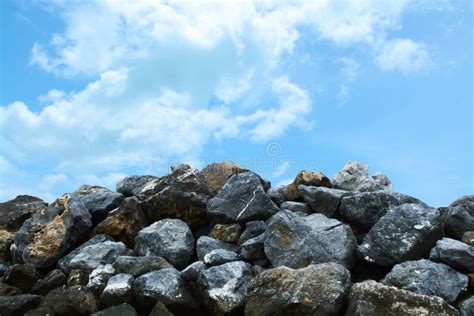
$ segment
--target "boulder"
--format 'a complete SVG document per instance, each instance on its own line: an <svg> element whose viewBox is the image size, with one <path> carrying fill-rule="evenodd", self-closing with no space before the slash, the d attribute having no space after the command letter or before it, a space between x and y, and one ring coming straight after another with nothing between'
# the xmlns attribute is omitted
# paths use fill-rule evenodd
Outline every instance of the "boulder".
<svg viewBox="0 0 474 316"><path fill-rule="evenodd" d="M91 271L103 264L110 264L114 262L117 257L126 254L128 251L126 245L121 242L106 241L94 244L84 247L73 257L71 259L66 269L68 270L75 269L81 269Z"/></svg>
<svg viewBox="0 0 474 316"><path fill-rule="evenodd" d="M202 261L195 261L187 267L181 272L181 276L184 280L196 282L201 272L205 270L207 268L206 264Z"/></svg>
<svg viewBox="0 0 474 316"><path fill-rule="evenodd" d="M474 231L474 195L469 195L461 197L454 202L448 207L448 212L445 224L445 231L447 236L456 239L461 240L464 233L470 231Z"/></svg>
<svg viewBox="0 0 474 316"><path fill-rule="evenodd" d="M136 277L149 272L160 269L174 267L163 258L156 256L137 257L129 256L118 256L113 264L113 266L117 272L122 273L127 273L132 275Z"/></svg>
<svg viewBox="0 0 474 316"><path fill-rule="evenodd" d="M14 233L10 232L5 229L0 229L0 262L1 262L5 263L11 259L10 252L10 247L12 244L14 240Z"/></svg>
<svg viewBox="0 0 474 316"><path fill-rule="evenodd" d="M220 265L225 263L239 260L239 256L235 252L227 250L221 249L216 249L205 255L203 259L204 263L208 266L211 266Z"/></svg>
<svg viewBox="0 0 474 316"><path fill-rule="evenodd" d="M388 266L408 260L414 260L428 256L430 249L435 245L436 241L443 237L443 224L442 217L438 210L419 204L404 204L388 210L371 229L366 235L362 243L358 248L358 253L360 257L369 262L384 266Z"/></svg>
<svg viewBox="0 0 474 316"><path fill-rule="evenodd" d="M445 264L437 263L423 259L416 261L408 261L395 265L392 270L381 282L387 285L395 286L398 288L408 290L420 294L431 296L437 296L441 297L450 303L454 302L460 294L467 289L468 281L468 277L456 271Z"/></svg>
<svg viewBox="0 0 474 316"><path fill-rule="evenodd" d="M463 234L462 241L463 242L469 245L474 246L474 231L468 231Z"/></svg>
<svg viewBox="0 0 474 316"><path fill-rule="evenodd" d="M267 224L263 221L259 220L261 221L255 221L247 222L245 228L244 232L241 235L238 242L238 245L242 245L244 243L248 240L258 236L265 232L267 228Z"/></svg>
<svg viewBox="0 0 474 316"><path fill-rule="evenodd" d="M147 316L173 316L173 315L162 302L157 302L154 306L149 315Z"/></svg>
<svg viewBox="0 0 474 316"><path fill-rule="evenodd" d="M0 310L2 316L11 316L22 315L29 310L34 308L40 303L41 299L41 295L25 294L21 294L13 296L0 296Z"/></svg>
<svg viewBox="0 0 474 316"><path fill-rule="evenodd" d="M210 233L211 237L225 242L234 243L238 241L241 233L241 226L238 224L216 224L212 229Z"/></svg>
<svg viewBox="0 0 474 316"><path fill-rule="evenodd" d="M430 259L434 261L441 262L445 263L453 268L461 271L474 272L474 247L460 241L449 238L444 238L437 241L436 246L431 250L430 255Z"/></svg>
<svg viewBox="0 0 474 316"><path fill-rule="evenodd" d="M41 295L45 295L54 289L65 284L66 284L67 278L61 269L54 269L47 274L43 279L38 280L32 288L32 292Z"/></svg>
<svg viewBox="0 0 474 316"><path fill-rule="evenodd" d="M35 213L44 209L47 207L47 203L39 198L31 196L25 195L19 195L14 199L6 202L0 203L0 229L6 229L14 231L21 227L24 221L29 218Z"/></svg>
<svg viewBox="0 0 474 316"><path fill-rule="evenodd" d="M365 164L353 161L349 161L333 178L331 182L334 188L350 191L379 191L377 190L392 191L392 186L390 180L384 175L378 172L371 176L368 175L368 170L369 166Z"/></svg>
<svg viewBox="0 0 474 316"><path fill-rule="evenodd" d="M89 230L91 226L91 215L79 197L75 194L65 194L54 202L47 208L40 212L35 212L30 219L26 220L22 226L16 233L14 241L15 247L16 257L39 268L46 268L51 266L82 238Z"/></svg>
<svg viewBox="0 0 474 316"><path fill-rule="evenodd" d="M139 200L135 197L129 197L124 200L118 208L108 213L108 217L96 227L94 231L95 234L106 234L113 237L116 240L122 241L124 243L130 248L134 248L134 240L139 231L148 225L148 221L143 211L140 206Z"/></svg>
<svg viewBox="0 0 474 316"><path fill-rule="evenodd" d="M75 191L77 195L83 202L86 207L89 211L92 217L92 222L94 226L106 218L108 212L118 207L123 202L124 196L120 193L109 190L109 189L98 186L87 185L83 185Z"/></svg>
<svg viewBox="0 0 474 316"><path fill-rule="evenodd" d="M339 263L348 268L353 266L355 259L356 238L349 227L334 219L330 219L322 214L314 214L304 217L292 212L283 210L279 212L270 219L265 235L264 245L264 249L266 256L270 261L274 267L284 265L293 268L302 268L312 264L331 262Z"/></svg>
<svg viewBox="0 0 474 316"><path fill-rule="evenodd" d="M127 303L122 303L122 304L110 307L109 307L98 312L92 314L92 316L136 316L138 315L134 308L134 307Z"/></svg>
<svg viewBox="0 0 474 316"><path fill-rule="evenodd" d="M63 286L50 291L44 298L38 308L40 309L52 311L53 315L62 315L66 316L71 315L89 315L97 311L97 302L94 294L86 287L77 285L69 287Z"/></svg>
<svg viewBox="0 0 474 316"><path fill-rule="evenodd" d="M248 240L241 245L239 251L239 257L244 260L253 260L264 259L266 258L265 254L264 249L265 234L264 233Z"/></svg>
<svg viewBox="0 0 474 316"><path fill-rule="evenodd" d="M272 187L268 189L267 194L272 200L275 204L279 206L286 201L285 193L287 189L288 186L286 185L281 185L277 187Z"/></svg>
<svg viewBox="0 0 474 316"><path fill-rule="evenodd" d="M265 220L277 212L279 208L266 193L260 177L252 172L244 172L232 177L215 197L209 200L207 206L207 212L208 216L213 222L222 223L226 223L245 222L253 220Z"/></svg>
<svg viewBox="0 0 474 316"><path fill-rule="evenodd" d="M177 219L164 219L150 225L139 232L135 240L135 252L141 256L148 256L152 255L156 256L160 256L164 258L173 265L181 269L185 267L189 264L194 247L194 237L189 227L184 221Z"/></svg>
<svg viewBox="0 0 474 316"><path fill-rule="evenodd" d="M116 185L116 191L128 197L133 195L138 196L145 185L150 181L158 179L158 177L149 175L144 175L142 176L138 175L133 176L129 176L119 181Z"/></svg>
<svg viewBox="0 0 474 316"><path fill-rule="evenodd" d="M4 282L7 284L12 285L19 288L24 292L28 292L42 276L35 268L32 264L14 264L8 268L5 274L4 278Z"/></svg>
<svg viewBox="0 0 474 316"><path fill-rule="evenodd" d="M0 283L0 296L13 296L18 294L22 294L22 291L18 288L14 286L9 285L4 283Z"/></svg>
<svg viewBox="0 0 474 316"><path fill-rule="evenodd" d="M293 201L298 199L301 197L301 193L299 189L299 185L311 186L316 187L322 187L331 188L331 183L328 177L326 177L323 173L319 172L309 172L304 170L300 171L293 181L293 182L286 186L285 190L283 192L286 200Z"/></svg>
<svg viewBox="0 0 474 316"><path fill-rule="evenodd" d="M458 311L459 309L460 316L470 316L474 315L474 295L470 295L470 296L460 301L457 305Z"/></svg>
<svg viewBox="0 0 474 316"><path fill-rule="evenodd" d="M347 269L340 265L335 263L325 263L316 265L310 265L305 268L299 269L292 269L284 266L267 270L258 275L249 285L245 309L246 316L283 315L338 315L343 308L348 293L351 285L350 280L350 273Z"/></svg>
<svg viewBox="0 0 474 316"><path fill-rule="evenodd" d="M107 264L103 265L100 265L89 274L89 280L87 284L87 288L88 288L98 295L102 292L106 285L108 281L116 272L114 268L111 264Z"/></svg>
<svg viewBox="0 0 474 316"><path fill-rule="evenodd" d="M252 269L251 265L242 261L235 261L212 267L201 272L197 281L200 287L204 303L210 312L219 315L235 312L243 308L246 294L247 286L253 277Z"/></svg>
<svg viewBox="0 0 474 316"><path fill-rule="evenodd" d="M139 195L142 208L151 223L164 218L175 218L182 219L193 228L196 228L207 223L206 210L207 201L216 194L214 189L201 173L187 165L179 165L172 168L172 172L165 176L148 182L143 188Z"/></svg>
<svg viewBox="0 0 474 316"><path fill-rule="evenodd" d="M309 214L313 212L311 208L309 207L307 203L291 201L284 201L279 207L283 210L288 210L293 212L305 214Z"/></svg>
<svg viewBox="0 0 474 316"><path fill-rule="evenodd" d="M113 276L109 279L105 288L100 296L100 302L105 306L110 306L117 305L121 303L130 303L132 298L132 286L134 279L132 275L124 273L120 273Z"/></svg>
<svg viewBox="0 0 474 316"><path fill-rule="evenodd" d="M74 269L70 271L66 281L67 286L71 286L78 285L87 286L89 281L89 271L84 270L80 269Z"/></svg>
<svg viewBox="0 0 474 316"><path fill-rule="evenodd" d="M241 173L248 171L248 170L241 167L237 164L231 161L227 161L220 163L213 163L208 165L200 171L201 173L212 186L216 192L220 191L221 189L232 176Z"/></svg>
<svg viewBox="0 0 474 316"><path fill-rule="evenodd" d="M342 197L350 194L350 192L345 191L331 188L310 186L301 185L299 187L299 191L302 197L312 210L312 212L319 213L323 214L328 217L334 217L338 210Z"/></svg>
<svg viewBox="0 0 474 316"><path fill-rule="evenodd" d="M203 261L205 255L216 249L222 249L237 252L238 250L238 246L231 244L206 236L200 236L196 243L196 252L199 260Z"/></svg>
<svg viewBox="0 0 474 316"><path fill-rule="evenodd" d="M427 296L385 285L372 281L365 281L363 282L354 284L351 289L348 301L348 307L345 314L347 316L351 315L358 316L377 316L381 315L392 316L405 315L409 316L432 315L438 315L455 316L459 315L458 311L451 306L442 299L435 296Z"/></svg>

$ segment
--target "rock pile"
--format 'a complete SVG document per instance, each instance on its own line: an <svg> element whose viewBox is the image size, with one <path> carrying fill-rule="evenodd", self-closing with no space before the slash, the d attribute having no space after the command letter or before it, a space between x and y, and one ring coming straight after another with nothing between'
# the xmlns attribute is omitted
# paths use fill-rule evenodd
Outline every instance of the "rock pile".
<svg viewBox="0 0 474 316"><path fill-rule="evenodd" d="M474 196L464 196L447 207L433 208L413 197L393 192L391 182L382 173L368 174L368 165L350 161L331 180L321 172L301 171L290 185L273 187L258 175L231 162L212 164L200 171L185 165L176 165L166 176L132 176L119 181L116 192L97 186L84 185L74 192L63 195L49 205L40 199L24 195L0 204L0 315L370 315L474 315Z"/></svg>

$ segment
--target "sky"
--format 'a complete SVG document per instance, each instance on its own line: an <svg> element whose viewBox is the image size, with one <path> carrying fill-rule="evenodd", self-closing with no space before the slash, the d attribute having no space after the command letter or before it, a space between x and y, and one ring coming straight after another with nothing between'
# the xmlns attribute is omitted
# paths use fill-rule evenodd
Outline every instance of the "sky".
<svg viewBox="0 0 474 316"><path fill-rule="evenodd" d="M49 201L84 184L95 184L114 189L117 181L131 174L166 175L171 165L182 161L200 169L210 162L232 160L258 173L276 185L289 183L300 170L321 171L331 178L347 161L354 160L369 164L371 173L381 171L391 179L394 191L412 195L435 207L448 205L460 196L473 193L473 121L473 2L468 0L450 1L437 0L269 1L128 1L2 0L1 6L0 102L0 201L8 200L20 194L35 195Z"/></svg>

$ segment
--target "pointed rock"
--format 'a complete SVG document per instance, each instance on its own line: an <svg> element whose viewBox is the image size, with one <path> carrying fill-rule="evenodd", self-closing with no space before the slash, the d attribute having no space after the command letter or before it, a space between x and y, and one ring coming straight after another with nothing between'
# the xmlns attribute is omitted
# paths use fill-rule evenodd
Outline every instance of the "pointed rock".
<svg viewBox="0 0 474 316"><path fill-rule="evenodd" d="M233 175L248 171L250 171L241 167L237 164L231 161L227 161L220 163L213 163L208 165L200 171L201 173L213 187L218 193L221 189L225 184Z"/></svg>

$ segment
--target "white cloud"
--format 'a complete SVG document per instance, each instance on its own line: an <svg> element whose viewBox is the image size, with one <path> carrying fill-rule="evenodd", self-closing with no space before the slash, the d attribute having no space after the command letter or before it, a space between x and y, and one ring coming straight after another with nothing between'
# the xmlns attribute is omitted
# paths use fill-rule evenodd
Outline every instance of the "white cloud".
<svg viewBox="0 0 474 316"><path fill-rule="evenodd" d="M279 177L286 173L289 170L290 166L290 162L287 161L283 161L281 164L276 167L272 174L275 177Z"/></svg>
<svg viewBox="0 0 474 316"><path fill-rule="evenodd" d="M387 71L399 70L405 73L419 72L425 69L431 65L430 55L424 44L418 43L409 39L394 39L396 40L389 41L384 44L378 56L376 56L375 61L382 70Z"/></svg>

